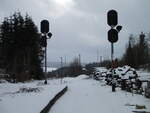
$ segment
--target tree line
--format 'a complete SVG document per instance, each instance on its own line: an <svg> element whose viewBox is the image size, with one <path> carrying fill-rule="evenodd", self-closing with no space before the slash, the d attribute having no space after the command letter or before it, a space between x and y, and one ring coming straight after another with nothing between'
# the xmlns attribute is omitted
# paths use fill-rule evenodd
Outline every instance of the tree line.
<svg viewBox="0 0 150 113"><path fill-rule="evenodd" d="M144 66L145 65L150 65L150 49L149 45L150 37L150 33L147 34L147 35L142 32L140 32L142 33L137 36L131 35L129 37L128 43L126 47L126 50L122 58L120 59L119 64L122 65L128 65L135 68L139 68ZM147 67L143 67L145 68L149 68L149 66L145 66Z"/></svg>
<svg viewBox="0 0 150 113"><path fill-rule="evenodd" d="M15 12L14 14L8 17L5 17L3 21L0 26L0 68L5 69L5 73L12 75L10 76L12 77L18 81L23 81L31 79L41 79L43 76L43 72L41 67L42 61L42 57L41 59L42 53L42 47L40 44L40 35L38 32L37 26L34 23L31 17L27 14L24 16L22 16L20 12Z"/></svg>
<svg viewBox="0 0 150 113"><path fill-rule="evenodd" d="M125 52L121 58L116 58L115 61L116 65L121 66L128 65L132 67L137 69L140 68L146 69L150 71L150 33L145 33L141 32L140 34L136 36L137 35L130 35L129 37L127 45L126 43L126 48ZM110 67L111 69L112 64L111 60L105 60L101 62L96 62L87 64L85 67L86 68L88 73L90 74L95 71L94 68L95 67L105 67L109 69Z"/></svg>

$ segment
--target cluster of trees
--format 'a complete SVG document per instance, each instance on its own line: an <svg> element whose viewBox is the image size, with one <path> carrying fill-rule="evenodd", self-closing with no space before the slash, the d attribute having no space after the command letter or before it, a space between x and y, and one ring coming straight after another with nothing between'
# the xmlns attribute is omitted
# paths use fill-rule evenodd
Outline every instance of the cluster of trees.
<svg viewBox="0 0 150 113"><path fill-rule="evenodd" d="M129 36L129 40L127 44L125 52L122 58L118 59L115 59L115 64L116 62L118 66L121 66L128 65L134 68L138 68L142 67L142 68L150 70L150 33L146 34L142 33L141 34L137 36L131 35ZM110 60L106 60L104 61L99 63L95 62L97 63L92 63L88 64L85 66L87 70L87 71L90 75L93 71L94 73L94 67L98 67L100 66L108 68L111 68L112 62Z"/></svg>
<svg viewBox="0 0 150 113"><path fill-rule="evenodd" d="M107 69L111 68L111 61L109 60L105 60L101 62L96 62L90 63L85 65L86 73L87 74L89 75L92 74L95 70L94 66L95 67L106 67Z"/></svg>
<svg viewBox="0 0 150 113"><path fill-rule="evenodd" d="M143 33L141 33L138 37L131 35L130 35L129 39L125 53L122 58L119 62L120 65L128 65L135 68L139 68L139 67L150 63L150 53L149 42L148 44L150 37L150 35L146 35Z"/></svg>
<svg viewBox="0 0 150 113"><path fill-rule="evenodd" d="M75 77L79 75L84 73L84 71L81 63L79 58L75 57L77 58L72 59L74 60L69 64L69 66L62 67L54 71L49 73L48 76L49 77L67 77L67 76L71 77Z"/></svg>
<svg viewBox="0 0 150 113"><path fill-rule="evenodd" d="M25 17L22 16L20 12L15 12L14 14L10 16L5 18L0 26L0 68L1 68L5 69L6 73L8 73L14 77L18 81L23 81L31 79L41 79L43 76L43 72L41 67L41 63L42 61L40 58L40 56L42 52L42 48L40 44L40 35L38 32L37 27L34 23L31 17L26 14Z"/></svg>
<svg viewBox="0 0 150 113"><path fill-rule="evenodd" d="M73 62L71 62L69 67L68 70L68 75L75 76L82 74L82 66L79 58L74 58Z"/></svg>

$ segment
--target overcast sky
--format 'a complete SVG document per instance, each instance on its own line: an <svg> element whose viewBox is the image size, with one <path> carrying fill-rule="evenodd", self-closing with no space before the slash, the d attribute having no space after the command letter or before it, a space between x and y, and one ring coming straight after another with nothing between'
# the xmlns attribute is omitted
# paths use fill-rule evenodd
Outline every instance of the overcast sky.
<svg viewBox="0 0 150 113"><path fill-rule="evenodd" d="M43 18L49 20L50 24L50 30L53 34L52 38L48 42L48 61L60 61L60 57L66 57L67 61L70 61L79 54L81 54L81 58L82 62L91 62L97 60L97 51L99 51L99 56L103 56L104 60L110 58L110 44L107 39L107 31L111 28L107 24L107 12L111 9L117 10L118 14L118 24L122 25L123 27L122 31L119 34L119 41L115 45L115 57L121 57L125 50L125 46L127 42L129 35L132 34L138 35L141 31L146 32L150 32L150 0L0 0L0 21L2 21L4 17L6 17L12 14L16 11L21 11L23 15L27 12L33 19L38 28L40 27L40 22Z"/></svg>

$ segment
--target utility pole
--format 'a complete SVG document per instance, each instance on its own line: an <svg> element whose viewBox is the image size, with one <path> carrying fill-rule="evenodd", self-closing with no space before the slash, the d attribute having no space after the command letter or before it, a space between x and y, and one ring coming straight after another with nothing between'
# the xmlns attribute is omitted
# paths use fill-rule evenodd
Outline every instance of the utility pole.
<svg viewBox="0 0 150 113"><path fill-rule="evenodd" d="M81 55L79 53L79 66L81 63Z"/></svg>
<svg viewBox="0 0 150 113"><path fill-rule="evenodd" d="M61 85L62 83L63 70L62 68L63 66L63 57L60 57L61 63L60 61L61 67L61 71L60 69L61 73L60 71L61 81Z"/></svg>
<svg viewBox="0 0 150 113"><path fill-rule="evenodd" d="M67 65L67 61L66 60L67 60L65 55L65 65L66 67Z"/></svg>
<svg viewBox="0 0 150 113"><path fill-rule="evenodd" d="M99 61L99 50L97 48L97 64Z"/></svg>
<svg viewBox="0 0 150 113"><path fill-rule="evenodd" d="M100 56L100 65L101 67L102 60L102 56Z"/></svg>

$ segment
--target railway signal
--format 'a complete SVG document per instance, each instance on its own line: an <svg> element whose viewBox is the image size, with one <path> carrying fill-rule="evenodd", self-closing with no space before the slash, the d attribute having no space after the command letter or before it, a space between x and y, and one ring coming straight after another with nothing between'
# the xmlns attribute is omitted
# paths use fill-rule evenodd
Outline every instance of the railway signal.
<svg viewBox="0 0 150 113"><path fill-rule="evenodd" d="M108 11L107 16L107 24L112 27L116 26L118 23L118 16L117 11L113 10L109 10L111 11Z"/></svg>
<svg viewBox="0 0 150 113"><path fill-rule="evenodd" d="M108 11L107 16L107 24L111 27L109 31L108 32L108 40L111 44L111 54L112 68L112 77L114 73L113 67L114 68L113 64L114 62L113 58L114 56L114 42L115 44L118 40L118 33L121 31L122 27L123 26L118 25L117 27L118 21L118 15L117 11L113 10L109 10L111 11Z"/></svg>
<svg viewBox="0 0 150 113"><path fill-rule="evenodd" d="M41 23L41 33L43 33L44 34L49 32L49 24L48 20L42 20Z"/></svg>
<svg viewBox="0 0 150 113"><path fill-rule="evenodd" d="M47 39L51 38L52 34L53 33L49 32L49 21L47 20L42 20L41 23L41 46L45 48L45 52L44 50L45 54L45 69L44 67L45 71L45 82L43 83L47 84Z"/></svg>
<svg viewBox="0 0 150 113"><path fill-rule="evenodd" d="M109 42L114 43L118 41L118 31L115 29L110 29L108 32L108 38Z"/></svg>

